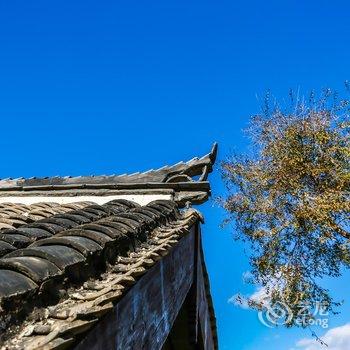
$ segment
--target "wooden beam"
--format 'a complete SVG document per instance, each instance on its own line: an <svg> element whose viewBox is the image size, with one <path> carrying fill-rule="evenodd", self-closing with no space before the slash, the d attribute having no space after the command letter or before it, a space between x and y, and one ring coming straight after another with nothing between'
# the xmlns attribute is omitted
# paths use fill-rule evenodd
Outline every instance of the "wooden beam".
<svg viewBox="0 0 350 350"><path fill-rule="evenodd" d="M199 349L208 350L212 350L217 349L217 340L213 333L212 326L211 317L214 317L212 310L208 309L212 306L208 299L209 287L209 283L207 274L205 269L200 230L200 225L197 225L196 230L196 269L194 285L196 289L196 327L197 325L196 334L196 343Z"/></svg>

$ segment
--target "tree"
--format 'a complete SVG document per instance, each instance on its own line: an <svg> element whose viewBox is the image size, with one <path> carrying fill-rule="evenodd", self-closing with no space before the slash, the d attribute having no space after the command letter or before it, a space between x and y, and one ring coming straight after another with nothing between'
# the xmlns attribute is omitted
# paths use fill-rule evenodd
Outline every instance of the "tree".
<svg viewBox="0 0 350 350"><path fill-rule="evenodd" d="M263 286L266 290L272 302L283 301L292 311L293 317L287 320L287 326L298 325L306 326L313 317L312 312L305 313L304 305L314 305L319 301L327 311L334 312L338 303L333 300L329 292L321 286L321 279L326 276L340 276L342 267L350 267L350 127L347 100L337 101L337 95L326 90L316 102L313 93L307 103L292 100L292 107L284 109L275 104L272 109L267 102L262 113L252 117L248 133L251 138L254 152L254 156L235 155L222 162L221 167L222 175L228 190L228 196L220 200L229 215L227 221L236 224L235 238L251 242L251 262L253 281ZM263 306L250 299L250 306L260 308Z"/></svg>

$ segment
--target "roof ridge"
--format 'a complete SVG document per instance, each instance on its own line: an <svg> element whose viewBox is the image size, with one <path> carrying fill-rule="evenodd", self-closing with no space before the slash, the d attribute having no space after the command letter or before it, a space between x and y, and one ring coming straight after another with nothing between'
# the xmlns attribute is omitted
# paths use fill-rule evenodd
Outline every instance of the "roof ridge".
<svg viewBox="0 0 350 350"><path fill-rule="evenodd" d="M200 158L196 157L186 162L181 161L173 165L167 165L154 170L153 168L142 172L136 172L131 174L111 175L94 175L64 176L40 177L18 178L14 179L10 178L4 179L0 179L0 191L4 191L30 189L36 189L40 187L44 187L49 190L49 186L74 186L78 187L82 185L87 185L129 183L160 183L165 182L166 178L169 177L169 173L191 173L193 176L202 174L202 169L206 166L210 167L210 172L214 163L215 163L218 144L214 143L210 152Z"/></svg>

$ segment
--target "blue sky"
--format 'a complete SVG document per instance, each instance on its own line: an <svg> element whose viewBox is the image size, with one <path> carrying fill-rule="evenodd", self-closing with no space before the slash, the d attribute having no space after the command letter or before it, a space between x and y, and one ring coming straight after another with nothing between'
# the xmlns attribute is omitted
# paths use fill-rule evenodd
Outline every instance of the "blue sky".
<svg viewBox="0 0 350 350"><path fill-rule="evenodd" d="M258 111L260 99L268 88L278 97L287 96L289 88L305 91L327 87L341 89L344 80L349 79L350 46L348 17L350 5L347 1L123 1L12 1L0 2L0 89L1 147L0 177L100 174L131 172L161 166L207 153L213 141L218 141L220 148L219 158L223 159L231 150L244 151L248 142L241 133L251 115ZM313 345L295 345L301 338L310 337L310 332L303 330L268 329L259 323L256 313L238 308L228 303L228 299L237 292L252 293L255 289L242 283L242 274L248 270L248 257L244 246L232 240L230 231L218 228L224 213L211 202L201 207L207 219L203 231L205 250L218 322L221 349L253 350L316 349ZM330 325L336 332L349 334L348 328L337 328L349 322L350 273L343 278L325 282L339 299L346 299L341 315L331 318ZM214 196L224 193L217 170L211 177Z"/></svg>

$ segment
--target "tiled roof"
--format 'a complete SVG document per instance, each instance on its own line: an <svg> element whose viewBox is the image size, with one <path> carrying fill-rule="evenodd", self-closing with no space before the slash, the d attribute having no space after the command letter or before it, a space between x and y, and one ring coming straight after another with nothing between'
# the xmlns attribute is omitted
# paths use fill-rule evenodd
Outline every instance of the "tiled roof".
<svg viewBox="0 0 350 350"><path fill-rule="evenodd" d="M16 203L4 203L0 204L0 230L6 228L14 228L18 227L27 223L31 223L38 220L51 216L55 214L62 214L72 210L73 209L80 209L92 203L86 202L78 202L62 205L53 202L39 203L41 202L28 205Z"/></svg>
<svg viewBox="0 0 350 350"><path fill-rule="evenodd" d="M0 343L1 349L68 349L102 317L136 280L160 259L185 235L194 224L202 219L200 213L193 209L178 209L186 203L200 203L208 197L211 190L206 176L211 172L216 155L216 144L207 156L148 172L129 175L63 178L0 180L0 260ZM144 206L128 200L120 199L102 201L103 204L80 200L82 190L90 189L96 198L106 195L111 188L128 187L131 192L141 189L161 189L163 185L173 190L172 200L154 200ZM11 199L13 192L16 200L29 195L32 200L40 193L40 198L57 197L57 202L42 201L27 205L4 201L4 196ZM208 284L206 286L213 334L216 338L215 319ZM62 191L73 201L63 204Z"/></svg>
<svg viewBox="0 0 350 350"><path fill-rule="evenodd" d="M0 280L7 282L0 285L0 295L2 299L1 326L5 328L12 324L7 333L4 348L33 349L58 349L64 345L74 344L77 335L87 331L107 312L112 308L112 302L120 298L124 292L140 276L163 256L182 236L187 234L190 227L202 217L196 210L190 209L180 212L174 201L156 201L142 207L127 201L117 200L101 206L93 205L61 215L51 217L50 225L40 227L47 233L26 248L17 249L0 259ZM36 309L17 328L14 321L26 310L33 310L34 305ZM63 290L69 291L60 296L56 296L57 302L53 307L44 301ZM83 286L77 287L74 281L86 281ZM86 222L76 225L79 217ZM54 224L56 232L49 232ZM106 270L107 263L113 263ZM45 219L37 222L40 226ZM62 228L63 222L68 227ZM96 276L101 276L97 281Z"/></svg>
<svg viewBox="0 0 350 350"><path fill-rule="evenodd" d="M87 224L107 216L111 213L110 205L100 206L90 202L77 202L73 203L60 205L56 203L40 203L27 206L21 206L16 203L16 207L23 209L23 225L12 223L13 228L7 229L0 229L0 257L19 248L23 248L40 239L47 238L64 230L74 228L82 224ZM3 208L12 208L12 204L7 204ZM26 207L28 211L26 212Z"/></svg>

